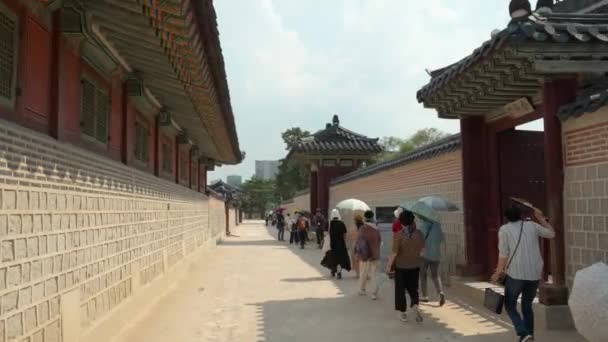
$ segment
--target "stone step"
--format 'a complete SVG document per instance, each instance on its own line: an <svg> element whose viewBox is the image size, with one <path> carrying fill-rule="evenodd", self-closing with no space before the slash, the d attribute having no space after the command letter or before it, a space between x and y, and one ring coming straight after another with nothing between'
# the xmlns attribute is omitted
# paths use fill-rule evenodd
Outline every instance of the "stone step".
<svg viewBox="0 0 608 342"><path fill-rule="evenodd" d="M574 322L569 307L565 305L557 306L550 306L544 305L539 302L538 297L534 300L533 307L535 318L535 324L539 329L550 330L575 330ZM490 288L500 293L504 293L504 287L487 282L459 277L453 276L451 280L450 292L464 297L479 305L483 305L486 288ZM502 315L507 316L504 310Z"/></svg>

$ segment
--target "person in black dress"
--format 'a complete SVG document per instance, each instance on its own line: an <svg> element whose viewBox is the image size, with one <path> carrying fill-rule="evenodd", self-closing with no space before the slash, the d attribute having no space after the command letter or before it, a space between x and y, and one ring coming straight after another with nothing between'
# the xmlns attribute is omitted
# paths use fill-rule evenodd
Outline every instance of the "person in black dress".
<svg viewBox="0 0 608 342"><path fill-rule="evenodd" d="M347 229L344 223L341 219L338 211L334 209L331 215L332 219L329 225L330 250L327 256L329 259L327 265L331 272L332 276L337 276L338 280L342 278L342 270L350 271L351 269L350 259L345 241L345 236L347 232Z"/></svg>

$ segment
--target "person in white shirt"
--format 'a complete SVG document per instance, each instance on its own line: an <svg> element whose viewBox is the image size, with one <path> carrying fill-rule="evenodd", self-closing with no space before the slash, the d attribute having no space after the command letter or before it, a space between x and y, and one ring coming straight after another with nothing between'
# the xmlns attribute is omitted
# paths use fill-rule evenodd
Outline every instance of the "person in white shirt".
<svg viewBox="0 0 608 342"><path fill-rule="evenodd" d="M499 253L498 265L492 278L492 282L497 282L504 277L505 291L505 308L521 341L534 341L534 316L532 304L537 292L542 275L543 267L543 261L540 250L539 238L551 239L555 237L555 232L539 209L533 208L534 217L538 223L532 221L524 220L521 208L513 206L505 211L505 216L508 222L500 228L498 249ZM522 316L517 310L517 301L521 294L521 300Z"/></svg>

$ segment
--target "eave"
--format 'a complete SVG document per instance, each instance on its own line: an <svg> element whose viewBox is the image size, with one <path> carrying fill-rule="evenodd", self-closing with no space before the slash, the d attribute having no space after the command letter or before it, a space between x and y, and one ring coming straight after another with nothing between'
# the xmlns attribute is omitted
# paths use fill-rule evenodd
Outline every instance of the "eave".
<svg viewBox="0 0 608 342"><path fill-rule="evenodd" d="M532 99L538 95L546 78L569 76L587 73L608 72L608 36L605 29L608 19L607 15L550 15L546 17L536 14L524 22L514 23L477 49L469 56L451 66L436 72L432 80L417 93L418 101L428 108L434 108L443 118L460 118L470 116L484 116L516 100L523 98Z"/></svg>
<svg viewBox="0 0 608 342"><path fill-rule="evenodd" d="M235 164L242 160L232 112L223 60L217 29L217 23L212 0L171 0L159 1L137 0L53 1L39 0L48 4L50 10L57 10L64 6L74 7L83 13L89 31L93 32L98 42L117 54L115 58L127 65L127 72L135 71L140 75L149 91L171 114L180 127L184 127L205 156L220 161L225 164Z"/></svg>

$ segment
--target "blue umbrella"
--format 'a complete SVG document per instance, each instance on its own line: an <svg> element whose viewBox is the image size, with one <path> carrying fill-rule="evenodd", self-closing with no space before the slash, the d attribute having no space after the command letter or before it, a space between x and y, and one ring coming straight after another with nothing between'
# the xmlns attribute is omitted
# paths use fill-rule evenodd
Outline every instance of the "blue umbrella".
<svg viewBox="0 0 608 342"><path fill-rule="evenodd" d="M458 206L452 202L442 197L436 196L428 196L420 199L419 201L424 203L434 210L439 211L446 211L451 212L459 210Z"/></svg>
<svg viewBox="0 0 608 342"><path fill-rule="evenodd" d="M425 203L420 201L410 200L402 203L400 206L406 210L410 211L416 215L431 221L435 222L439 222L440 218L438 214L435 210Z"/></svg>

